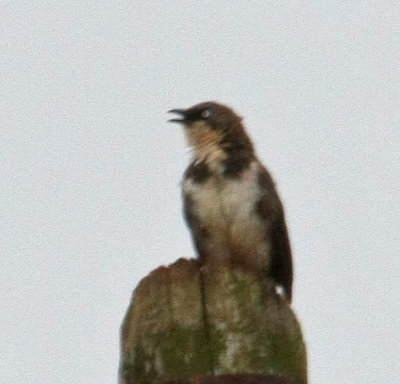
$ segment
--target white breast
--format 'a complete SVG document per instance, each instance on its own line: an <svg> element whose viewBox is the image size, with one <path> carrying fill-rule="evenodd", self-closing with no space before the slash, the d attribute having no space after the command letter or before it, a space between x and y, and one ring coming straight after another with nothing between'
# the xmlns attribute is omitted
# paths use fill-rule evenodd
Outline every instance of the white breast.
<svg viewBox="0 0 400 384"><path fill-rule="evenodd" d="M205 183L198 184L189 179L184 182L183 186L184 192L190 195L193 203L192 209L196 219L200 221L201 226L205 228L210 235L210 248L221 257L228 257L229 250L233 248L240 254L252 254L255 259L262 258L264 264L267 251L265 223L261 221L255 210L255 206L260 197L260 191L257 178L258 170L258 162L253 162L248 170L244 171L240 177L231 179L216 175L209 177Z"/></svg>

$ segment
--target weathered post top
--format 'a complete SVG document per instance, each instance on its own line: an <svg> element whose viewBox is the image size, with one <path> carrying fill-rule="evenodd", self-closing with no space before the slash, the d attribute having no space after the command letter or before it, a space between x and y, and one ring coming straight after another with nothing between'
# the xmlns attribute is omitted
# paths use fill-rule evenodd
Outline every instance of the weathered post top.
<svg viewBox="0 0 400 384"><path fill-rule="evenodd" d="M198 261L181 259L170 266L158 268L141 281L135 291L122 327L120 379L122 384L292 384L307 384L306 352L299 324L290 306L265 285L253 272L227 265L208 265L200 267Z"/></svg>

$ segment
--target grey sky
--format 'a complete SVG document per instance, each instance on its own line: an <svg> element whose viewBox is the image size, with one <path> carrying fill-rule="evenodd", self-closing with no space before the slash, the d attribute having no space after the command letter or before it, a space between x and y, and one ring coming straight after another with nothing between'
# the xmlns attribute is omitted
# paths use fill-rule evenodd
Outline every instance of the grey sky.
<svg viewBox="0 0 400 384"><path fill-rule="evenodd" d="M119 355L119 328L133 289L141 278L157 266L194 254L181 214L179 182L189 157L180 128L166 123L168 109L189 106L200 101L215 100L232 105L243 117L261 158L272 171L285 204L295 261L294 306L302 323L308 347L311 384L400 382L400 333L399 266L400 187L399 72L399 8L391 1L218 1L159 1L0 1L0 122L0 237L0 291L0 375L2 383L116 383Z"/></svg>

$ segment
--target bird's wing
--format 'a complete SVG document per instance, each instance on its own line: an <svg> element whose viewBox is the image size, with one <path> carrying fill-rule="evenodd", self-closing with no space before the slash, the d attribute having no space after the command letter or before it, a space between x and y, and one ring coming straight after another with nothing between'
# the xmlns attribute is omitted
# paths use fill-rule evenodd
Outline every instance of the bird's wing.
<svg viewBox="0 0 400 384"><path fill-rule="evenodd" d="M277 193L272 179L266 169L262 167L259 174L259 187L261 191L261 197L257 205L257 211L261 217L266 223L266 235L271 245L271 258L269 274L277 285L281 286L285 290L285 294L288 300L291 301L292 293L293 269L291 251L288 234L286 226L283 207Z"/></svg>
<svg viewBox="0 0 400 384"><path fill-rule="evenodd" d="M193 242L199 258L203 262L207 256L206 253L207 253L205 245L207 240L206 239L207 235L205 229L200 226L200 221L196 216L194 209L193 199L190 193L183 191L183 212L185 220L190 230ZM188 178L194 183L201 183L211 175L206 165L201 163L197 164L193 162L186 170L183 179L183 185Z"/></svg>
<svg viewBox="0 0 400 384"><path fill-rule="evenodd" d="M190 230L192 238L194 245L199 257L200 261L204 261L206 257L206 250L204 245L206 240L205 239L205 234L204 229L200 228L199 221L196 217L193 208L193 200L191 196L187 193L183 193L183 212L185 220Z"/></svg>
<svg viewBox="0 0 400 384"><path fill-rule="evenodd" d="M291 251L288 235L282 208L281 212L274 221L271 226L270 238L271 244L271 274L275 282L283 287L288 300L291 301L292 295L292 289L293 271Z"/></svg>

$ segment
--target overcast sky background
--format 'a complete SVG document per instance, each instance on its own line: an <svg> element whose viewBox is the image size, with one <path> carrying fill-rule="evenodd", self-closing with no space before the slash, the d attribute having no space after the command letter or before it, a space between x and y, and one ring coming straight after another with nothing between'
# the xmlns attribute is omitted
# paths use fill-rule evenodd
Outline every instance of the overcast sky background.
<svg viewBox="0 0 400 384"><path fill-rule="evenodd" d="M182 216L179 183L189 158L180 126L166 124L167 110L214 99L232 106L243 117L260 157L275 177L285 206L295 260L294 307L302 324L307 343L311 384L400 382L400 278L399 269L400 219L399 8L391 1L147 1L14 1L0 1L0 92L1 96L0 157L0 380L2 384L21 383L116 383L119 358L119 328L135 286L150 270L194 253Z"/></svg>

